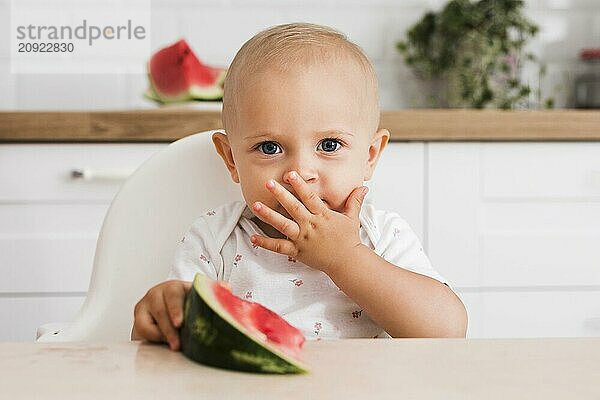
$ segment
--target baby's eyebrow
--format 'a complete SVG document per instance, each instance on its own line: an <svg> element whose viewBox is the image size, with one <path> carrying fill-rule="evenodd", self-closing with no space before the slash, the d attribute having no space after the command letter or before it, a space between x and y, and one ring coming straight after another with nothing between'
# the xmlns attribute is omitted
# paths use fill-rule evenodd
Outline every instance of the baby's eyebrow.
<svg viewBox="0 0 600 400"><path fill-rule="evenodd" d="M316 136L331 135L341 135L354 136L354 134L349 132L335 129L333 130L327 130L315 133Z"/></svg>
<svg viewBox="0 0 600 400"><path fill-rule="evenodd" d="M244 140L252 139L256 139L266 137L271 137L275 136L274 134L267 132L260 132L255 135L248 135L243 137Z"/></svg>
<svg viewBox="0 0 600 400"><path fill-rule="evenodd" d="M354 134L346 131L335 129L327 129L329 130L319 131L314 133L314 137L320 137L328 135L344 135L353 137ZM250 139L256 139L265 137L272 138L276 138L280 136L275 133L270 132L266 131L262 131L254 135L245 136L243 139L247 140Z"/></svg>

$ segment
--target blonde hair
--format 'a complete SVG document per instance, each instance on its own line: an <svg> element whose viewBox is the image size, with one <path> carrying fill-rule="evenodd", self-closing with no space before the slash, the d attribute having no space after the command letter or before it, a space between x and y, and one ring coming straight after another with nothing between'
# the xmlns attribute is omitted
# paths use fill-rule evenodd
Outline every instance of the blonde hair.
<svg viewBox="0 0 600 400"><path fill-rule="evenodd" d="M232 124L237 110L236 99L239 94L242 83L246 82L255 74L268 68L278 68L282 71L287 71L296 66L335 60L345 60L349 59L361 67L365 77L365 88L366 104L371 103L370 111L374 114L369 116L372 132L376 131L379 125L379 106L377 78L373 66L360 47L347 39L344 34L336 30L325 26L308 23L289 23L274 26L260 32L244 43L235 56L229 68L224 81L223 111L222 113L223 125L226 131Z"/></svg>

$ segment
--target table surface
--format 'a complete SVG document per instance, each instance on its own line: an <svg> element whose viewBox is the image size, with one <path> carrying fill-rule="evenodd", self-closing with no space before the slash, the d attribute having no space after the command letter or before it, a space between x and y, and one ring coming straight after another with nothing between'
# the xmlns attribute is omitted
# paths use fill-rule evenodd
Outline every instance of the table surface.
<svg viewBox="0 0 600 400"><path fill-rule="evenodd" d="M302 356L311 369L310 374L281 376L253 374L222 370L194 363L178 352L172 352L165 346L137 342L103 343L0 343L0 398L89 399L99 398L148 399L329 399L546 399L600 399L600 338L536 339L355 339L310 341L305 344Z"/></svg>

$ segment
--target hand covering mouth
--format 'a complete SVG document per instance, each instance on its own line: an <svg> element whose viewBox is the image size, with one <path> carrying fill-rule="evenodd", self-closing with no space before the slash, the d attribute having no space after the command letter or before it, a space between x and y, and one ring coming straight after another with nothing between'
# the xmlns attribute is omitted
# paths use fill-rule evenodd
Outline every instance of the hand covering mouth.
<svg viewBox="0 0 600 400"><path fill-rule="evenodd" d="M277 212L278 212L287 218L291 218L291 217L283 205L279 204L278 204L276 209L273 209ZM321 198L320 200L323 201L323 202L328 209L332 209L327 201L327 200ZM295 195L294 196L297 198Z"/></svg>

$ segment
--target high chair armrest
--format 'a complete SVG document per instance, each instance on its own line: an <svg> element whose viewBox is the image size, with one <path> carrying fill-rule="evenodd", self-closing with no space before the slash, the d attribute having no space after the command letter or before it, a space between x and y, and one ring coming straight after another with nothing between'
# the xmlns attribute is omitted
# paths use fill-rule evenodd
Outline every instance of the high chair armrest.
<svg viewBox="0 0 600 400"><path fill-rule="evenodd" d="M69 328L73 324L69 323L49 323L41 325L37 328L36 339L37 342L50 342L58 340L63 332Z"/></svg>

